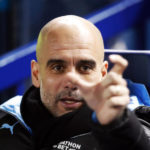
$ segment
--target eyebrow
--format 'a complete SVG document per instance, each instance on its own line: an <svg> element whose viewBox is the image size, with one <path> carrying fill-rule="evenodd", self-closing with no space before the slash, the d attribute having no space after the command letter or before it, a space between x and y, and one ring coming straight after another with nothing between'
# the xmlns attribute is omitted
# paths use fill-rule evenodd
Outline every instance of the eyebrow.
<svg viewBox="0 0 150 150"><path fill-rule="evenodd" d="M77 62L77 66L84 64L90 65L94 68L96 66L96 62L94 60L90 59L91 60L79 60L81 61ZM66 61L65 61L61 59L52 59L48 60L48 61L46 65L47 67L51 65L52 64L56 63L57 64L66 64Z"/></svg>
<svg viewBox="0 0 150 150"><path fill-rule="evenodd" d="M65 64L67 63L63 60L59 59L52 59L48 60L48 61L46 65L47 67L51 65L52 64L56 63L61 64Z"/></svg>
<svg viewBox="0 0 150 150"><path fill-rule="evenodd" d="M92 66L94 68L96 66L96 62L93 60L80 60L77 64L78 66L84 64L86 64Z"/></svg>

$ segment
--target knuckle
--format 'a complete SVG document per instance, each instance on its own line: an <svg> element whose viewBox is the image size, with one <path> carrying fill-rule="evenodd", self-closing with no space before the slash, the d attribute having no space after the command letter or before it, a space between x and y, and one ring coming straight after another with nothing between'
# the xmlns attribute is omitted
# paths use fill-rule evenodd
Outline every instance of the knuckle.
<svg viewBox="0 0 150 150"><path fill-rule="evenodd" d="M126 88L128 96L130 94L130 90L127 88Z"/></svg>
<svg viewBox="0 0 150 150"><path fill-rule="evenodd" d="M126 100L127 98L127 104L131 103L130 102L130 96L127 96Z"/></svg>
<svg viewBox="0 0 150 150"><path fill-rule="evenodd" d="M130 100L129 96L128 96L124 97L124 98L122 102L122 105L125 106L129 104Z"/></svg>
<svg viewBox="0 0 150 150"><path fill-rule="evenodd" d="M110 86L109 85L108 90L110 93L110 94L114 94L115 92L115 87L114 86Z"/></svg>
<svg viewBox="0 0 150 150"><path fill-rule="evenodd" d="M122 84L125 86L127 86L127 81L126 80L122 78Z"/></svg>
<svg viewBox="0 0 150 150"><path fill-rule="evenodd" d="M112 106L118 106L125 107L129 104L130 100L129 96L124 96L126 97L119 98L119 99L115 97L111 97L110 100Z"/></svg>
<svg viewBox="0 0 150 150"><path fill-rule="evenodd" d="M127 67L128 66L128 62L125 58L124 60L124 66Z"/></svg>
<svg viewBox="0 0 150 150"><path fill-rule="evenodd" d="M117 74L114 72L110 72L109 75L110 79L112 80L116 80Z"/></svg>
<svg viewBox="0 0 150 150"><path fill-rule="evenodd" d="M120 61L124 67L127 67L128 66L128 62L127 59L121 56L120 55L120 60L122 61Z"/></svg>
<svg viewBox="0 0 150 150"><path fill-rule="evenodd" d="M112 97L111 96L110 101L112 105L113 106L117 106L118 104L118 100L115 99L117 98Z"/></svg>
<svg viewBox="0 0 150 150"><path fill-rule="evenodd" d="M127 95L128 96L130 92L128 88L125 86L123 86L124 94L125 95Z"/></svg>

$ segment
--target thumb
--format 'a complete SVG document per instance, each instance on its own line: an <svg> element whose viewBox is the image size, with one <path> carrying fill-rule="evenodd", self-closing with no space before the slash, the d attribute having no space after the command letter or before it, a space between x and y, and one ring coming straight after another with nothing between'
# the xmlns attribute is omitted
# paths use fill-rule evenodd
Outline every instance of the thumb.
<svg viewBox="0 0 150 150"><path fill-rule="evenodd" d="M81 79L78 79L78 81L76 81L75 85L80 89L83 95L86 95L91 92L92 88L97 84L92 82L91 84L91 82L87 82Z"/></svg>
<svg viewBox="0 0 150 150"><path fill-rule="evenodd" d="M110 55L109 57L110 63L111 61L114 65L110 71L110 72L114 72L122 76L124 72L128 65L128 61L126 59L119 55Z"/></svg>

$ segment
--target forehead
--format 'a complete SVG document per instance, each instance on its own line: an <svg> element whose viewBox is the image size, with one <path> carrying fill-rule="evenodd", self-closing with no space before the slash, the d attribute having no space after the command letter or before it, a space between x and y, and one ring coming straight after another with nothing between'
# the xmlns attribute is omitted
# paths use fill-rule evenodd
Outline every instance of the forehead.
<svg viewBox="0 0 150 150"><path fill-rule="evenodd" d="M75 60L73 61L77 60L75 61L81 60L85 60L92 59L96 61L97 60L99 60L99 57L97 57L96 53L94 53L88 49L72 49L74 50L69 49L71 50L67 49L67 50L65 49L63 50L59 50L49 51L49 53L48 53L46 58L45 56L45 60L52 59L60 59L68 61L71 60Z"/></svg>
<svg viewBox="0 0 150 150"><path fill-rule="evenodd" d="M89 57L95 59L102 59L104 54L103 49L103 43L101 39L95 33L87 29L85 29L81 27L73 26L75 25L69 26L64 25L66 26L60 25L62 26L55 27L55 28L48 31L42 40L41 48L40 48L42 52L41 53L41 61L43 61L47 58L57 57L62 58L68 57L73 58L77 57L79 58L83 57L87 58Z"/></svg>
<svg viewBox="0 0 150 150"><path fill-rule="evenodd" d="M98 51L93 45L89 43L89 44L82 43L74 44L75 43L69 44L71 43L63 44L57 44L53 43L52 45L48 45L44 48L43 53L41 59L41 61L45 64L46 64L48 60L53 59L59 59L67 61L73 61L88 60L94 60L96 62L102 62L103 60L103 55L101 55L101 52L98 52ZM99 51L103 51L102 49L99 49Z"/></svg>
<svg viewBox="0 0 150 150"><path fill-rule="evenodd" d="M67 48L69 46L82 48L83 45L83 49L86 45L94 45L95 41L99 40L95 37L94 33L87 29L85 29L81 26L82 27L79 27L75 25L59 25L56 27L52 28L51 27L47 33L45 40L45 44L48 45L52 44L51 45L51 47L56 48L56 49L63 48L63 46Z"/></svg>

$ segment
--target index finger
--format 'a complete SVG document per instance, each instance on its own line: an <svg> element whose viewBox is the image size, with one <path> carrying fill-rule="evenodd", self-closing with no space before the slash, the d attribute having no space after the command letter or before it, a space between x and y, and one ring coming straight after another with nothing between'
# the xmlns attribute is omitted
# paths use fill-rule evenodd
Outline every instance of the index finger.
<svg viewBox="0 0 150 150"><path fill-rule="evenodd" d="M113 64L114 62L114 65L110 71L110 72L114 72L120 75L123 75L123 71L124 72L128 65L128 61L126 59L119 55L111 55L110 54L109 59Z"/></svg>

